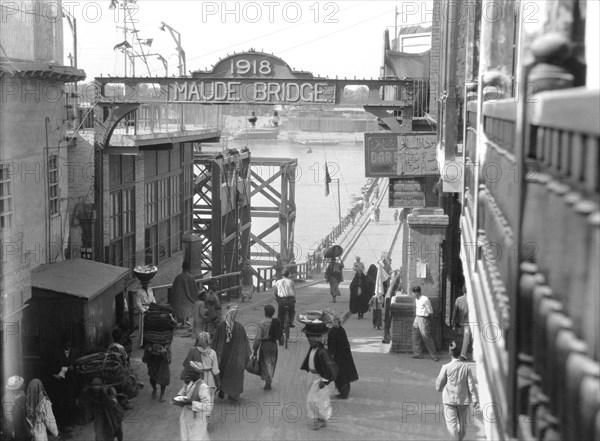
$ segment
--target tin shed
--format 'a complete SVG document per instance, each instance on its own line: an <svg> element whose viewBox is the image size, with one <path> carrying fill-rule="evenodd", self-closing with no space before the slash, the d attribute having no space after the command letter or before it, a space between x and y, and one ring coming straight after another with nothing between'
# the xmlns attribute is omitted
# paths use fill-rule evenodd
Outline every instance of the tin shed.
<svg viewBox="0 0 600 441"><path fill-rule="evenodd" d="M51 353L60 347L61 335L68 335L71 339L74 347L79 354L88 353L98 348L104 348L110 340L110 334L117 321L117 303L122 301L129 269L84 259L75 259L38 266L31 272L32 288L32 297L24 316L24 355L46 361Z"/></svg>

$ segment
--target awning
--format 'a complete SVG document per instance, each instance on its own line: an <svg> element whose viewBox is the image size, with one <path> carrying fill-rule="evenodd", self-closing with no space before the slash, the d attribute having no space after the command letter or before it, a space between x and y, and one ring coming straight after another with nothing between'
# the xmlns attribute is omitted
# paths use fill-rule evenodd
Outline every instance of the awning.
<svg viewBox="0 0 600 441"><path fill-rule="evenodd" d="M31 276L32 288L78 297L89 301L124 280L129 275L129 269L89 260L79 258L54 263L41 265L32 271Z"/></svg>

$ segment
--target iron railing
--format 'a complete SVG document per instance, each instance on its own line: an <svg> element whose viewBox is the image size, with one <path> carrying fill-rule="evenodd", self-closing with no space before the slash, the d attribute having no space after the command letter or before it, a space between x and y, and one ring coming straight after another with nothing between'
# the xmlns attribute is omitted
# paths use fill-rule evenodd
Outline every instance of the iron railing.
<svg viewBox="0 0 600 441"><path fill-rule="evenodd" d="M290 277L299 280L305 280L311 277L315 273L320 273L324 270L322 252L329 247L336 243L337 239L343 234L350 225L354 225L357 215L361 214L364 207L362 204L357 204L349 210L348 214L342 219L340 223L331 230L320 242L316 250L307 256L306 262L290 264L285 267L290 270ZM277 271L275 267L257 268L255 275L257 278L257 292L264 291L272 287L274 281L277 280ZM374 179L364 193L364 199L369 200L375 188L378 183L378 179Z"/></svg>

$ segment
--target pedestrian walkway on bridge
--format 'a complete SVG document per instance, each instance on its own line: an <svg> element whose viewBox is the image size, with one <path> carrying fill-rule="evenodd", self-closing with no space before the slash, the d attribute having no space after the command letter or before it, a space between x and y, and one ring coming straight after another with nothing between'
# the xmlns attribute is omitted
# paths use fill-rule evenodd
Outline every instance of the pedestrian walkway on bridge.
<svg viewBox="0 0 600 441"><path fill-rule="evenodd" d="M376 264L381 259L383 254L388 255L392 262L392 269L399 269L402 261L402 231L403 225L398 221L394 219L394 208L388 208L388 179L381 179L380 184L379 198L372 198L361 216L354 225L338 243L344 248L343 262L345 266L345 278L353 276L352 267L356 256L360 256L366 270L372 264ZM373 202L380 208L379 223L370 219L370 207ZM398 209L399 215L402 209Z"/></svg>
<svg viewBox="0 0 600 441"><path fill-rule="evenodd" d="M386 440L448 440L443 414L442 395L435 390L435 380L443 363L449 362L449 354L440 354L440 362L424 359L412 359L410 354L389 353L390 344L382 344L382 331L373 329L369 312L362 321L351 315L344 325L349 338L354 359L360 379L352 384L349 398L345 400L332 398L333 416L326 428L316 431L310 429L306 414L306 395L310 382L309 374L299 369L309 347L299 324L291 330L289 349L280 348L272 390L264 391L264 382L259 377L246 373L243 392L239 403L216 398L214 411L209 424L209 435L211 440ZM145 387L132 402L134 409L127 412L123 426L125 440L159 440L178 439L180 407L150 399L151 388ZM353 262L355 252L367 263L375 263L384 249L388 251L398 225L393 222L393 209L386 208L387 192L381 191L381 215L379 224L365 221L368 215L363 214L340 244L354 244L347 256L347 262ZM297 314L308 310L328 308L342 315L348 309L351 263L341 287L342 296L334 304L322 275L314 275L312 281L297 284ZM237 320L244 325L252 345L258 324L263 318L263 308L266 303L276 304L271 290L256 294L250 302L239 303ZM184 359L193 342L184 330L179 330L172 345L171 382L167 389L167 396L174 396L181 386L180 376ZM483 440L482 412L470 409L466 440ZM132 363L141 380L147 383L146 369L141 360L142 353L138 348L132 355ZM93 439L93 422L75 432L74 439L85 441ZM393 263L401 261L396 244L392 250ZM331 396L337 394L332 384Z"/></svg>

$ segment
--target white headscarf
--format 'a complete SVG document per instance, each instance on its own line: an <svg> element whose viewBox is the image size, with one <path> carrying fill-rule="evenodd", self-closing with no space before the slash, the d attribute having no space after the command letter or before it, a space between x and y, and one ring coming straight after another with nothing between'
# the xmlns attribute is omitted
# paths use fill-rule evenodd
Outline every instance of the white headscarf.
<svg viewBox="0 0 600 441"><path fill-rule="evenodd" d="M226 343L229 343L231 339L234 325L235 317L237 313L238 306L234 304L229 306L225 314L224 320L226 324Z"/></svg>

